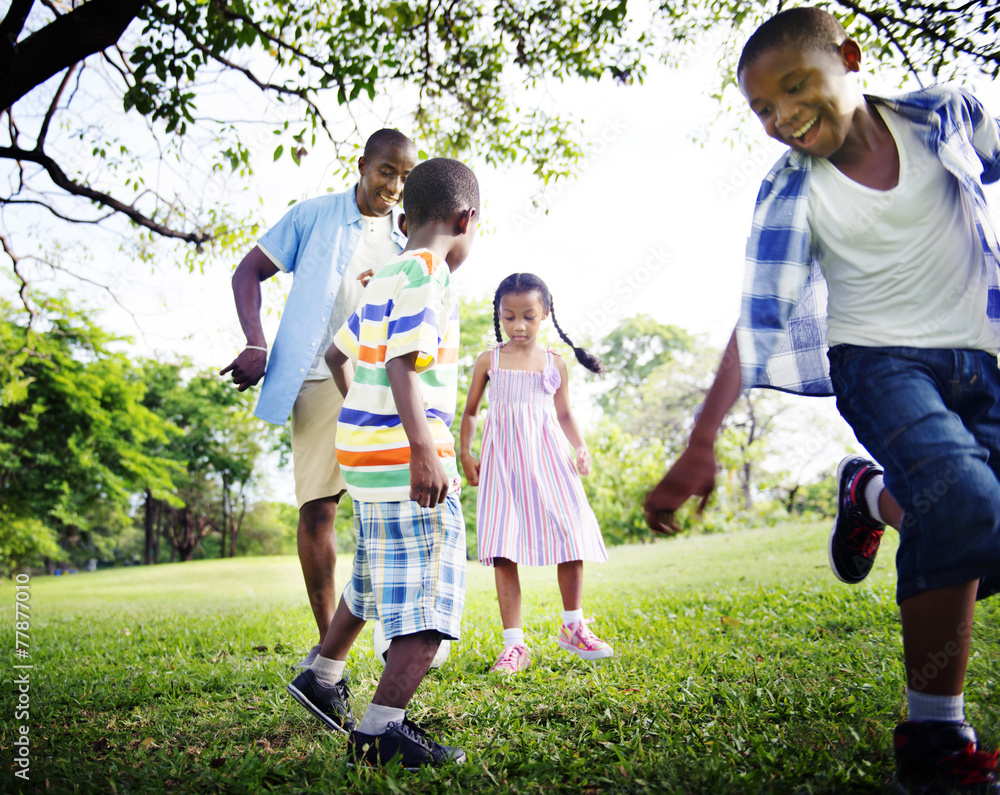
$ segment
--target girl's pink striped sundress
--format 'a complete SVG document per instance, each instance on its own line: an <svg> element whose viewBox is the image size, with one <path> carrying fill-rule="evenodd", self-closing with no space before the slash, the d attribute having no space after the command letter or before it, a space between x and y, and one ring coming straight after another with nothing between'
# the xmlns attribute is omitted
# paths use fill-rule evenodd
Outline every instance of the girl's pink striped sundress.
<svg viewBox="0 0 1000 795"><path fill-rule="evenodd" d="M608 558L596 517L587 500L566 439L557 421L552 395L545 391L542 372L500 369L498 347L493 350L489 375L489 404L483 435L477 505L477 532L480 561L492 566L494 558L505 558L523 565L548 565L579 560L602 562ZM547 353L550 390L558 386L558 373L552 365L552 352Z"/></svg>

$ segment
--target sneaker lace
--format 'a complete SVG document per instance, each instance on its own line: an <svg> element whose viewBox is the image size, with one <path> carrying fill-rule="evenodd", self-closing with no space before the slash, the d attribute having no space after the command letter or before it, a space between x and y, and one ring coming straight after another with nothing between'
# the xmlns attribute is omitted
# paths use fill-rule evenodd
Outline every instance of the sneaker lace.
<svg viewBox="0 0 1000 795"><path fill-rule="evenodd" d="M433 751L431 742L422 728L406 716L399 725L400 731L429 752Z"/></svg>
<svg viewBox="0 0 1000 795"><path fill-rule="evenodd" d="M858 512L852 518L857 521L858 526L852 533L848 541L849 548L860 553L866 557L869 557L877 552L884 532L884 526L871 526L868 519Z"/></svg>
<svg viewBox="0 0 1000 795"><path fill-rule="evenodd" d="M347 682L347 677L345 676L333 686L339 693L344 700L349 702L353 698Z"/></svg>
<svg viewBox="0 0 1000 795"><path fill-rule="evenodd" d="M954 776L959 779L961 786L969 786L997 781L994 774L997 768L999 751L995 751L991 753L978 750L973 743L969 743L964 749L944 760L951 768Z"/></svg>
<svg viewBox="0 0 1000 795"><path fill-rule="evenodd" d="M519 657L521 653L521 648L517 645L505 647L505 648L498 658L497 664L513 663L516 657Z"/></svg>
<svg viewBox="0 0 1000 795"><path fill-rule="evenodd" d="M603 643L589 628L588 624L593 623L595 619L591 618L580 622L577 632L579 639L584 642L592 644Z"/></svg>

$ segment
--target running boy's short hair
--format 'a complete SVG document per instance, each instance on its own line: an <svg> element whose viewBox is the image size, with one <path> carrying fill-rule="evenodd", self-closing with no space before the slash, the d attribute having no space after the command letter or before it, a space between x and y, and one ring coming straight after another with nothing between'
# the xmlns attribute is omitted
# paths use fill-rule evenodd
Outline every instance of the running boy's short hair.
<svg viewBox="0 0 1000 795"><path fill-rule="evenodd" d="M830 12L814 7L799 7L780 12L760 25L744 46L737 68L738 76L763 53L779 47L793 46L800 50L813 49L835 51L848 36L840 22Z"/></svg>
<svg viewBox="0 0 1000 795"><path fill-rule="evenodd" d="M470 209L478 213L480 200L478 183L472 170L457 160L445 158L434 158L416 165L408 176L404 186L403 205L408 224L412 227L445 220L455 213Z"/></svg>

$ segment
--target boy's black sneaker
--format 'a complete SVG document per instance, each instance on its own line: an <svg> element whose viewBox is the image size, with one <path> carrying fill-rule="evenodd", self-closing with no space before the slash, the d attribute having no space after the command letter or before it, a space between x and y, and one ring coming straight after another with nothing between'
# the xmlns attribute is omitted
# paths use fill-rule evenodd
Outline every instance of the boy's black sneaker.
<svg viewBox="0 0 1000 795"><path fill-rule="evenodd" d="M288 692L301 704L333 730L345 733L353 731L355 722L350 703L351 695L348 686L348 674L346 669L342 678L332 686L327 686L319 682L314 672L310 669L305 669L287 687Z"/></svg>
<svg viewBox="0 0 1000 795"><path fill-rule="evenodd" d="M894 733L896 768L895 784L899 795L1000 795L1000 781L997 777L998 752L987 753L978 749L975 731L966 723L936 721L908 722L898 724Z"/></svg>
<svg viewBox="0 0 1000 795"><path fill-rule="evenodd" d="M387 731L380 735L371 735L352 730L348 743L353 763L379 767L386 765L397 756L403 769L415 770L424 765L436 765L452 762L460 764L466 762L466 754L462 749L443 745L430 739L418 725L404 717L404 721L397 723L390 723Z"/></svg>
<svg viewBox="0 0 1000 795"><path fill-rule="evenodd" d="M873 476L882 474L883 470L873 462L859 456L848 456L841 461L838 467L838 511L829 540L829 561L831 569L837 578L848 584L855 584L865 579L871 570L886 526L871 517L864 496L864 489Z"/></svg>

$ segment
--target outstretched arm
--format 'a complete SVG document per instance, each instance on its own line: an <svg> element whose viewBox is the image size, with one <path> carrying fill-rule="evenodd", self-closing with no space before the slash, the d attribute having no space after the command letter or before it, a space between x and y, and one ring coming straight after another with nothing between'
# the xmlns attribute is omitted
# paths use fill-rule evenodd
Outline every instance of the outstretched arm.
<svg viewBox="0 0 1000 795"><path fill-rule="evenodd" d="M238 317L248 345L264 349L246 348L228 365L220 371L220 376L232 371L232 380L241 392L259 383L264 374L267 360L266 341L260 319L261 295L261 282L277 273L279 269L260 248L256 246L242 260L233 275L232 284Z"/></svg>
<svg viewBox="0 0 1000 795"><path fill-rule="evenodd" d="M479 355L475 364L465 405L460 424L460 459L463 471L470 486L478 486L479 480L479 461L472 453L471 448L476 434L478 415L488 379L491 353L487 351Z"/></svg>
<svg viewBox="0 0 1000 795"><path fill-rule="evenodd" d="M417 352L393 358L386 362L385 368L396 407L410 446L410 498L424 507L432 508L444 501L448 491L449 481L440 458L424 411L419 379L415 369Z"/></svg>
<svg viewBox="0 0 1000 795"><path fill-rule="evenodd" d="M645 512L648 525L653 532L672 533L680 530L672 515L692 496L701 497L699 511L703 510L715 486L716 461L714 454L714 441L725 417L739 397L741 386L740 364L735 329L725 351L713 382L693 429L686 449L646 499Z"/></svg>
<svg viewBox="0 0 1000 795"><path fill-rule="evenodd" d="M583 436L580 432L571 409L569 398L568 370L561 356L553 356L553 362L560 375L560 384L554 396L554 402L557 418L564 434L576 452L576 466L580 475L589 475L591 467L591 457Z"/></svg>

